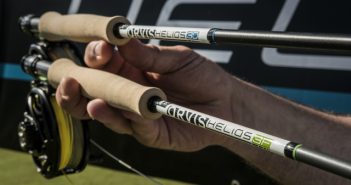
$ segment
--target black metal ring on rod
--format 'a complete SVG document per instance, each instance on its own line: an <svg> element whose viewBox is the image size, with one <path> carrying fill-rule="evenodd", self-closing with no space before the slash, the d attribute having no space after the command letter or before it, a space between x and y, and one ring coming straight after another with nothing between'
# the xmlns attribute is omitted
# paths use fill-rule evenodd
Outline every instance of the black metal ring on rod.
<svg viewBox="0 0 351 185"><path fill-rule="evenodd" d="M325 34L303 33L282 32L260 31L242 31L232 30L218 29L212 32L213 36L209 36L210 41L214 43L225 43L247 45L253 45L265 47L284 48L312 49L331 51L341 51L351 53L351 35L333 34Z"/></svg>

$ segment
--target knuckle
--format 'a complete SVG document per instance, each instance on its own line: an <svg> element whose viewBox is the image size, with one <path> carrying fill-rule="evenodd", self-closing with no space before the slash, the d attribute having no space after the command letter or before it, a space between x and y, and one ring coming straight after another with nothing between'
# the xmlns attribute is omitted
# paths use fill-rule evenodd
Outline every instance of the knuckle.
<svg viewBox="0 0 351 185"><path fill-rule="evenodd" d="M178 50L182 52L192 52L194 51L190 48L186 46L182 45L175 45L177 46L172 46L177 50Z"/></svg>

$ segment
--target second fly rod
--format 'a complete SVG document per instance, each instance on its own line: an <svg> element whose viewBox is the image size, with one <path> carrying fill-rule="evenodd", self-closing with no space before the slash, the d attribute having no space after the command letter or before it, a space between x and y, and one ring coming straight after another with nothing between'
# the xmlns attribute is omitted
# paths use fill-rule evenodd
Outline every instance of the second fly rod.
<svg viewBox="0 0 351 185"><path fill-rule="evenodd" d="M23 19L22 25L33 32L37 32L42 37L51 41L55 41L67 39L81 42L85 42L100 39L102 39L114 45L124 45L130 38L147 39L154 39L183 42L189 42L207 44L228 44L247 45L264 47L287 48L314 50L334 51L346 53L351 53L351 35L338 34L304 33L283 32L263 31L248 31L234 30L215 28L199 28L177 27L150 26L138 25L131 25L127 19L121 16L108 17L86 14L62 15L56 12L47 12L39 18L27 17Z"/></svg>
<svg viewBox="0 0 351 185"><path fill-rule="evenodd" d="M82 93L85 97L92 98L99 98L104 100L113 107L122 109L133 112L147 119L158 119L163 115L168 116L204 129L219 133L234 139L236 139L276 154L311 165L338 175L351 179L351 163L311 150L300 144L296 143L268 134L225 120L184 107L168 102L165 94L160 88L143 86L122 77L103 71L78 66L71 60L64 58L56 60L52 63L38 58L34 59L30 57L23 59L22 64L24 70L28 73L33 74L47 78L49 83L56 88L63 77L73 77L79 82L82 88Z"/></svg>

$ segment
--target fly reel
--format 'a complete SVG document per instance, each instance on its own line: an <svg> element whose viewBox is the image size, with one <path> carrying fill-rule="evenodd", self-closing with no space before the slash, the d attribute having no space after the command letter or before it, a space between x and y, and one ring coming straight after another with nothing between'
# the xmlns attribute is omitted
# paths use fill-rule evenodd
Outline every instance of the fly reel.
<svg viewBox="0 0 351 185"><path fill-rule="evenodd" d="M55 91L48 83L46 77L47 70L50 65L50 61L54 61L58 57L63 57L70 58L75 61L79 61L78 55L73 46L69 43L57 43L39 42L30 46L28 55L22 58L22 69L27 73L34 77L31 83L31 89L27 96L27 103L24 115L24 120L18 124L18 135L21 148L31 154L38 171L47 178L55 177L60 175L78 172L84 169L88 160L88 144L87 125L81 121L73 118L62 109L57 103L55 99ZM47 65L36 65L38 60L47 61Z"/></svg>

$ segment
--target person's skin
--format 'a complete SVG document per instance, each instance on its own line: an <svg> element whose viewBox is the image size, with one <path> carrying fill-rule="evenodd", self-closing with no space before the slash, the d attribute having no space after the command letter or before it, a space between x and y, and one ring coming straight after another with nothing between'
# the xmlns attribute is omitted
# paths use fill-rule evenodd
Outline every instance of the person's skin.
<svg viewBox="0 0 351 185"><path fill-rule="evenodd" d="M166 94L169 101L193 109L264 132L301 143L314 149L346 159L350 159L351 147L348 142L351 138L351 122L349 118L320 112L289 101L269 93L255 86L230 75L213 62L199 55L190 49L183 46L166 47L145 45L133 38L128 44L118 47L118 51L113 49L114 47L102 41L96 41L89 44L86 49L85 56L85 62L90 67L103 70L120 75L144 85L160 87ZM140 143L148 146L163 149L182 151L196 151L211 145L220 145L238 154L252 165L282 184L351 184L351 181L295 161L281 157L232 139L176 120L171 118L163 117L157 120L146 120L135 114L113 108L100 99L88 100L80 95L80 85L73 78L64 78L57 89L56 98L59 104L75 117L83 119L91 118L97 120L117 133L133 135Z"/></svg>

